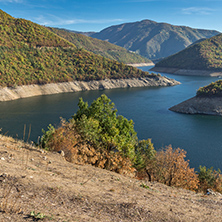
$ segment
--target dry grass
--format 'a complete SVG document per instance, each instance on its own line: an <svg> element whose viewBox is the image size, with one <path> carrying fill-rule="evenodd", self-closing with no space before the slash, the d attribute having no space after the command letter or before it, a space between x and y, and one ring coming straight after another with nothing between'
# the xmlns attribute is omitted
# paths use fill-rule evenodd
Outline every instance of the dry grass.
<svg viewBox="0 0 222 222"><path fill-rule="evenodd" d="M174 188L158 183L152 183L145 181L136 180L125 176L89 165L79 165L67 162L63 156L57 153L46 152L8 137L0 136L0 173L2 180L0 180L0 205L1 203L0 221L7 222L33 221L37 220L48 221L121 221L206 221L222 221L222 196L209 196L182 189ZM41 218L37 218L39 214Z"/></svg>

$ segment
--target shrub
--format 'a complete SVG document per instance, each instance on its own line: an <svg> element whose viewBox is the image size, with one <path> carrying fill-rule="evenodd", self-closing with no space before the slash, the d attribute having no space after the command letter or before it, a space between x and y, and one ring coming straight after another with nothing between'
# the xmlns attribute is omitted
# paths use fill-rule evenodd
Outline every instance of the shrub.
<svg viewBox="0 0 222 222"><path fill-rule="evenodd" d="M172 146L165 147L167 148L157 152L155 159L153 159L147 167L147 171L151 174L153 178L152 179L170 186L180 187L192 190L197 190L199 181L197 175L194 171L194 169L189 167L189 161L185 160L186 155L185 151L179 148L173 150Z"/></svg>
<svg viewBox="0 0 222 222"><path fill-rule="evenodd" d="M87 102L84 102L81 97L78 104L79 108L77 112L73 117L75 121L76 125L76 129L79 134L83 140L87 140L94 148L99 149L97 148L103 149L109 151L118 151L124 156L133 159L135 155L134 148L137 143L138 139L135 132L134 128L134 124L132 120L128 120L122 116L117 114L117 110L113 108L116 107L107 96L103 94L89 106Z"/></svg>
<svg viewBox="0 0 222 222"><path fill-rule="evenodd" d="M199 186L199 190L202 191L206 192L208 188L214 189L213 190L218 192L222 192L222 177L221 172L218 168L218 171L214 170L213 167L207 169L205 166L199 166L199 170L198 177L200 182Z"/></svg>
<svg viewBox="0 0 222 222"><path fill-rule="evenodd" d="M194 172L194 169L189 167L189 161L185 161L186 152L179 148L174 150L170 145L161 151L156 152L150 139L139 141L136 134L132 120L128 120L122 116L117 114L114 103L104 95L92 102L90 106L80 98L78 103L79 109L68 122L62 119L60 128L56 129L50 124L47 131L43 131L43 135L41 140L42 146L51 150L59 151L64 150L66 160L72 162L80 164L90 164L105 169L132 176L136 168L138 178L148 177L151 182L151 180L160 182L170 186L180 187L192 190L198 190L199 180L204 184L205 179L210 185L213 178L213 183L217 188L221 187L221 177L217 174L211 172L202 167L199 176Z"/></svg>
<svg viewBox="0 0 222 222"><path fill-rule="evenodd" d="M43 129L42 128L43 136L41 138L41 142L40 140L42 148L49 149L50 149L50 142L52 139L55 133L55 128L50 124L49 123L48 130L46 131Z"/></svg>
<svg viewBox="0 0 222 222"><path fill-rule="evenodd" d="M146 139L148 140L143 140L139 141L137 145L135 147L135 151L134 166L137 170L137 176L138 178L142 178L148 176L150 181L151 181L151 176L147 170L148 165L155 159L156 153L152 141L151 143L151 139Z"/></svg>

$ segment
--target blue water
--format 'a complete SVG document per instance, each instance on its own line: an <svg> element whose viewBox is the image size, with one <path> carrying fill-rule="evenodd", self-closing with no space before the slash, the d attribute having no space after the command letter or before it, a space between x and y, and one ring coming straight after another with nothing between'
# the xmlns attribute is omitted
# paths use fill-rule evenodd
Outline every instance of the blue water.
<svg viewBox="0 0 222 222"><path fill-rule="evenodd" d="M170 144L175 148L179 147L187 151L187 157L190 161L190 165L197 169L199 165L204 165L208 167L222 168L222 142L221 138L222 126L222 117L215 116L179 114L168 110L168 108L194 96L198 88L218 79L211 77L198 77L180 76L164 74L181 82L181 85L170 87L152 87L124 89L70 93L56 95L42 96L0 103L0 127L4 133L16 137L23 138L23 129L25 123L27 128L31 125L31 140L36 141L41 132L42 128L46 129L48 124L51 123L58 126L60 121L60 116L68 119L76 112L77 108L78 98L81 97L90 103L99 96L104 93L115 103L118 113L134 121L136 130L140 139L152 138L155 148L159 149ZM144 70L148 70L150 67L140 67ZM27 140L28 129L25 135Z"/></svg>

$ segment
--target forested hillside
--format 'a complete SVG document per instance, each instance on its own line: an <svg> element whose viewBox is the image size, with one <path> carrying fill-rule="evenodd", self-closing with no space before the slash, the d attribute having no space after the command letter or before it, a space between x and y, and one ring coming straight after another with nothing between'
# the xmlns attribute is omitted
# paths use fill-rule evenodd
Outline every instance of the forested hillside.
<svg viewBox="0 0 222 222"><path fill-rule="evenodd" d="M156 67L164 67L175 68L184 69L199 70L203 70L222 71L222 34L218 35L200 42L193 45L184 50L165 59L156 64Z"/></svg>
<svg viewBox="0 0 222 222"><path fill-rule="evenodd" d="M53 33L46 28L27 20L21 19L16 19L1 10L0 11L0 86L11 86L33 84L42 84L54 82L62 82L76 80L96 80L108 78L112 78L116 79L121 78L128 78L146 76L150 74L137 69L103 57L82 49L78 49L75 45Z"/></svg>
<svg viewBox="0 0 222 222"><path fill-rule="evenodd" d="M84 35L72 32L68 30L61 29L55 28L50 28L49 26L49 30L53 32L67 40L72 43L78 48L82 48L92 52L98 55L100 55L110 59L125 63L125 64L144 63L151 63L151 61L150 60L135 53L129 51L124 48L110 43L106 41L99 40L94 38L88 37Z"/></svg>

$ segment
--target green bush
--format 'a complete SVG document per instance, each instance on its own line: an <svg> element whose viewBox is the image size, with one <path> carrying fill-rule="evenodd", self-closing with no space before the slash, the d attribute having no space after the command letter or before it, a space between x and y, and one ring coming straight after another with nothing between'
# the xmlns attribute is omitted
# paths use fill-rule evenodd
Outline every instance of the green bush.
<svg viewBox="0 0 222 222"><path fill-rule="evenodd" d="M134 124L132 120L128 120L121 115L117 115L117 110L113 108L115 106L107 96L103 94L89 106L87 102L84 102L81 97L78 104L79 108L77 112L73 117L75 121L77 130L83 140L86 140L95 147L104 149L108 151L118 151L126 157L134 158L135 153L134 148L137 143L138 139L135 132L134 128Z"/></svg>
<svg viewBox="0 0 222 222"><path fill-rule="evenodd" d="M222 192L222 181L221 172L219 168L217 171L212 168L214 167L208 168L207 168L204 166L199 166L198 178L199 180L199 190L207 192L205 191L209 188L210 188L216 191L221 192Z"/></svg>
<svg viewBox="0 0 222 222"><path fill-rule="evenodd" d="M43 134L41 138L41 142L40 140L42 148L49 150L50 150L50 146L49 143L53 136L54 136L55 130L54 126L53 126L50 124L49 123L48 129L46 132L43 128L42 130Z"/></svg>

